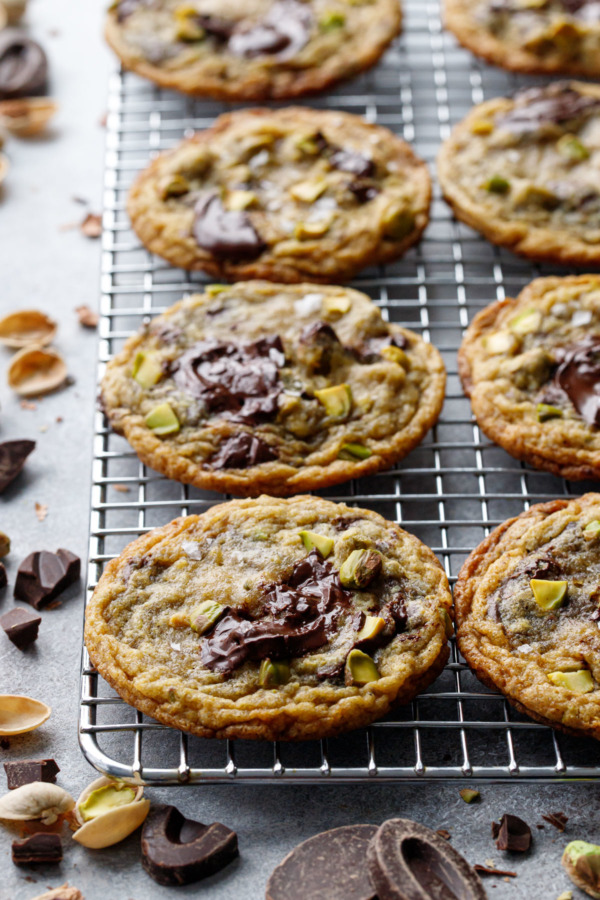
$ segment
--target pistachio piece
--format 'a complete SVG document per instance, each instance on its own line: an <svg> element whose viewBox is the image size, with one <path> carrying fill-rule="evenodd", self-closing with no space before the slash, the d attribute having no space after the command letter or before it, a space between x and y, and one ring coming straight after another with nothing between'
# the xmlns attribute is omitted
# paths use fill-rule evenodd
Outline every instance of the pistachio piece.
<svg viewBox="0 0 600 900"><path fill-rule="evenodd" d="M584 535L589 538L596 537L600 532L600 520L593 520L587 524L584 529Z"/></svg>
<svg viewBox="0 0 600 900"><path fill-rule="evenodd" d="M348 655L345 667L345 679L347 684L360 686L380 679L380 675L376 665L372 658L367 654L357 649L353 649Z"/></svg>
<svg viewBox="0 0 600 900"><path fill-rule="evenodd" d="M147 414L145 418L145 423L156 435L161 436L178 432L181 427L176 415L168 403L163 403L156 407Z"/></svg>
<svg viewBox="0 0 600 900"><path fill-rule="evenodd" d="M0 531L0 558L5 556L9 554L11 544L10 539L5 533Z"/></svg>
<svg viewBox="0 0 600 900"><path fill-rule="evenodd" d="M298 222L294 229L294 237L299 240L309 239L322 236L327 233L333 221L333 215L314 221L310 221Z"/></svg>
<svg viewBox="0 0 600 900"><path fill-rule="evenodd" d="M560 408L544 403L538 403L536 409L537 418L538 422L544 422L556 418L563 418L563 412Z"/></svg>
<svg viewBox="0 0 600 900"><path fill-rule="evenodd" d="M487 352L493 355L500 354L512 354L519 348L519 339L513 334L507 331L499 331L486 336L483 340L483 344Z"/></svg>
<svg viewBox="0 0 600 900"><path fill-rule="evenodd" d="M454 635L454 625L452 620L448 611L444 608L442 611L442 615L444 623L446 637L449 639Z"/></svg>
<svg viewBox="0 0 600 900"><path fill-rule="evenodd" d="M569 843L565 848L562 858L562 864L573 883L591 897L600 898L600 846L583 841L577 840Z"/></svg>
<svg viewBox="0 0 600 900"><path fill-rule="evenodd" d="M408 358L404 350L391 344L382 348L380 352L381 356L390 361L402 366L407 366Z"/></svg>
<svg viewBox="0 0 600 900"><path fill-rule="evenodd" d="M539 579L531 579L530 584L537 605L544 611L550 611L556 609L561 606L567 592L568 585L568 581L550 581Z"/></svg>
<svg viewBox="0 0 600 900"><path fill-rule="evenodd" d="M510 321L509 328L514 332L520 335L524 335L536 332L540 327L542 323L542 315L540 311L535 309L528 309L519 314Z"/></svg>
<svg viewBox="0 0 600 900"><path fill-rule="evenodd" d="M44 313L36 310L23 310L8 315L0 320L0 343L12 349L20 349L30 345L45 346L51 343L57 333L57 324Z"/></svg>
<svg viewBox="0 0 600 900"><path fill-rule="evenodd" d="M514 198L514 205L518 208L524 208L543 209L551 211L557 208L560 204L560 200L557 195L545 187L531 184L528 184L521 188Z"/></svg>
<svg viewBox="0 0 600 900"><path fill-rule="evenodd" d="M351 306L351 302L349 298L345 296L326 296L322 302L322 309L327 315L339 317L349 312Z"/></svg>
<svg viewBox="0 0 600 900"><path fill-rule="evenodd" d="M92 782L82 793L75 804L75 817L80 826L73 835L73 839L85 847L92 849L100 849L114 845L128 836L143 823L150 809L150 801L143 799L143 786L127 784L123 781L102 777Z"/></svg>
<svg viewBox="0 0 600 900"><path fill-rule="evenodd" d="M478 135L487 135L493 132L494 128L494 122L488 119L477 119L472 121L470 127L471 133Z"/></svg>
<svg viewBox="0 0 600 900"><path fill-rule="evenodd" d="M259 685L266 688L276 687L288 683L290 676L290 672L289 663L282 661L273 661L269 659L264 659L261 663L259 671Z"/></svg>
<svg viewBox="0 0 600 900"><path fill-rule="evenodd" d="M290 195L295 199L310 204L314 202L324 193L327 188L327 181L323 178L315 178L317 179L307 180L293 185L289 190Z"/></svg>
<svg viewBox="0 0 600 900"><path fill-rule="evenodd" d="M75 801L67 791L55 784L43 782L32 782L12 790L0 799L0 819L16 821L22 821L41 820L42 824L47 825L53 824L59 816L74 808Z"/></svg>
<svg viewBox="0 0 600 900"><path fill-rule="evenodd" d="M255 204L258 198L254 191L246 190L234 190L229 193L226 199L226 205L227 209L235 211L242 211L250 207Z"/></svg>
<svg viewBox="0 0 600 900"><path fill-rule="evenodd" d="M209 296L216 296L221 293L229 289L230 285L218 284L210 284L205 287L205 293Z"/></svg>
<svg viewBox="0 0 600 900"><path fill-rule="evenodd" d="M548 680L553 684L557 686L563 687L575 693L582 694L587 693L594 690L594 686L592 676L590 671L586 669L567 672L558 671L548 674Z"/></svg>
<svg viewBox="0 0 600 900"><path fill-rule="evenodd" d="M163 374L162 366L155 355L139 351L135 357L132 370L132 377L142 388L147 389L153 386L162 378Z"/></svg>
<svg viewBox="0 0 600 900"><path fill-rule="evenodd" d="M19 351L13 358L8 369L8 382L11 388L19 395L25 397L36 396L51 392L61 387L67 378L67 371L65 363L61 356L54 351L37 346L28 346Z"/></svg>
<svg viewBox="0 0 600 900"><path fill-rule="evenodd" d="M326 33L332 31L342 28L346 22L346 18L343 13L335 11L331 11L325 13L319 20L318 24L321 31Z"/></svg>
<svg viewBox="0 0 600 900"><path fill-rule="evenodd" d="M373 640L385 628L386 622L384 618L376 616L371 616L367 615L365 618L364 624L357 634L356 638L358 642Z"/></svg>
<svg viewBox="0 0 600 900"><path fill-rule="evenodd" d="M328 557L333 549L334 545L334 540L326 536L310 531L300 531L299 535L305 547L309 552L315 548L325 560Z"/></svg>
<svg viewBox="0 0 600 900"><path fill-rule="evenodd" d="M379 576L382 568L382 557L379 551L358 549L351 552L340 568L339 574L341 582L344 586L359 589L363 589Z"/></svg>
<svg viewBox="0 0 600 900"><path fill-rule="evenodd" d="M414 230L415 224L415 218L413 212L405 208L393 209L387 212L382 219L383 230L385 237L398 241L406 237Z"/></svg>
<svg viewBox="0 0 600 900"><path fill-rule="evenodd" d="M361 444L355 443L343 443L338 454L338 458L347 460L362 459L362 460L370 458L372 455L372 451L367 447Z"/></svg>
<svg viewBox="0 0 600 900"><path fill-rule="evenodd" d="M478 790L466 788L464 788L459 791L459 793L464 802L469 804L474 802L480 799L480 793Z"/></svg>
<svg viewBox="0 0 600 900"><path fill-rule="evenodd" d="M201 25L198 11L192 4L183 4L175 9L175 35L176 39L184 42L194 42L202 40L205 36L205 30Z"/></svg>
<svg viewBox="0 0 600 900"><path fill-rule="evenodd" d="M583 161L589 158L590 154L588 150L575 134L565 134L557 141L557 150L565 157L575 162Z"/></svg>
<svg viewBox="0 0 600 900"><path fill-rule="evenodd" d="M29 732L38 728L48 719L51 713L51 708L42 702L23 695L0 695L0 735L12 736Z"/></svg>
<svg viewBox="0 0 600 900"><path fill-rule="evenodd" d="M341 418L347 416L351 410L352 402L352 393L349 384L340 384L331 387L318 390L315 390L314 394L317 399L325 408L328 415L337 418Z"/></svg>
<svg viewBox="0 0 600 900"><path fill-rule="evenodd" d="M481 185L483 189L491 193L502 195L507 194L510 190L510 182L502 176L498 175L494 175L489 178Z"/></svg>
<svg viewBox="0 0 600 900"><path fill-rule="evenodd" d="M182 196L190 191L190 183L182 174L170 174L164 177L159 184L159 194L162 200L166 200L172 197Z"/></svg>
<svg viewBox="0 0 600 900"><path fill-rule="evenodd" d="M319 133L311 135L306 135L298 139L295 146L303 153L310 156L314 156L320 153L324 144L324 140Z"/></svg>
<svg viewBox="0 0 600 900"><path fill-rule="evenodd" d="M33 97L4 101L0 102L0 127L4 127L11 134L21 137L31 137L41 133L47 126L58 110L58 104L51 99L44 97Z"/></svg>
<svg viewBox="0 0 600 900"><path fill-rule="evenodd" d="M207 632L225 612L225 607L217 602L207 600L199 604L192 612L189 618L189 624L193 631L201 635Z"/></svg>

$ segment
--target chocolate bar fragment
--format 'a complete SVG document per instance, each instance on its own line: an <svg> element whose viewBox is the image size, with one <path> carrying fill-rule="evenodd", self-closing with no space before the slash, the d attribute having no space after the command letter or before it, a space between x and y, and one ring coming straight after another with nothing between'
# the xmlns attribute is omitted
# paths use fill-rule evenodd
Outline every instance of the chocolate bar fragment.
<svg viewBox="0 0 600 900"><path fill-rule="evenodd" d="M21 607L15 607L0 617L0 625L11 641L18 649L23 650L37 639L41 621L41 617L28 610Z"/></svg>
<svg viewBox="0 0 600 900"><path fill-rule="evenodd" d="M4 762L4 767L7 777L7 785L9 790L15 789L29 783L38 782L55 783L57 774L61 771L54 759L28 759L26 760L20 760Z"/></svg>
<svg viewBox="0 0 600 900"><path fill-rule="evenodd" d="M14 440L0 443L0 492L1 494L23 469L26 459L36 446L34 441L28 440Z"/></svg>
<svg viewBox="0 0 600 900"><path fill-rule="evenodd" d="M492 822L492 835L496 842L496 846L499 850L517 852L526 852L530 849L532 837L531 830L527 823L518 817L510 814L504 814L501 819L500 823Z"/></svg>
<svg viewBox="0 0 600 900"><path fill-rule="evenodd" d="M54 863L58 863L63 859L62 843L60 835L51 833L37 833L21 841L12 841L12 860L16 866Z"/></svg>
<svg viewBox="0 0 600 900"><path fill-rule="evenodd" d="M21 564L18 571L13 595L18 599L31 605L36 609L43 609L80 577L80 559L68 550L60 549L55 553L47 551L39 551L31 553Z"/></svg>
<svg viewBox="0 0 600 900"><path fill-rule="evenodd" d="M7 573L4 564L0 562L0 590L6 587L8 579L7 578Z"/></svg>

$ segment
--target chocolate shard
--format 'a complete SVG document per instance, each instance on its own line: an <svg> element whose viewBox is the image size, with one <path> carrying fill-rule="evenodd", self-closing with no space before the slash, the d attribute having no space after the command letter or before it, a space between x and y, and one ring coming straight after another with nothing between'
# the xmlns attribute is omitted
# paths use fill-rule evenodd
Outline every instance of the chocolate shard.
<svg viewBox="0 0 600 900"><path fill-rule="evenodd" d="M228 41L228 50L235 55L250 58L262 55L276 56L281 60L288 59L304 47L309 39L313 18L308 4L294 0L276 0L262 20L250 26L243 26L235 30Z"/></svg>
<svg viewBox="0 0 600 900"><path fill-rule="evenodd" d="M21 841L12 841L12 860L15 865L24 865L58 863L63 859L62 843L60 835L51 833L37 833Z"/></svg>
<svg viewBox="0 0 600 900"><path fill-rule="evenodd" d="M8 581L6 569L3 563L0 562L0 590L4 589L7 585Z"/></svg>
<svg viewBox="0 0 600 900"><path fill-rule="evenodd" d="M479 864L474 864L473 868L478 874L495 877L517 877L517 873L510 870L504 870Z"/></svg>
<svg viewBox="0 0 600 900"><path fill-rule="evenodd" d="M30 611L20 607L15 608L0 616L0 625L14 645L21 650L33 643L37 638L41 621L41 617L36 615Z"/></svg>
<svg viewBox="0 0 600 900"><path fill-rule="evenodd" d="M377 826L360 824L336 828L309 838L291 851L273 871L267 883L265 900L292 900L297 897L303 900L377 900L375 890L369 877L366 862L367 850L377 831Z"/></svg>
<svg viewBox="0 0 600 900"><path fill-rule="evenodd" d="M552 387L563 395L567 396L571 403L587 424L593 427L600 427L600 339L589 336L583 340L563 348L558 352L559 364L553 378Z"/></svg>
<svg viewBox="0 0 600 900"><path fill-rule="evenodd" d="M368 179L357 178L348 183L347 188L356 198L359 203L363 204L372 200L380 193L380 189L375 183Z"/></svg>
<svg viewBox="0 0 600 900"><path fill-rule="evenodd" d="M600 106L600 99L571 88L568 83L555 82L547 86L530 88L519 92L515 95L515 102L512 110L497 117L497 125L515 134L533 133L546 126L558 125L581 118Z"/></svg>
<svg viewBox="0 0 600 900"><path fill-rule="evenodd" d="M475 871L457 851L445 840L428 828L406 819L392 819L382 824L369 846L367 857L370 876L379 900L390 900L395 897L404 900L423 900L427 898L438 900L486 900L486 894L482 884Z"/></svg>
<svg viewBox="0 0 600 900"><path fill-rule="evenodd" d="M55 554L48 551L39 551L31 553L21 564L18 571L13 595L18 599L31 605L38 610L44 608L80 577L80 559L74 554L67 550L59 549Z"/></svg>
<svg viewBox="0 0 600 900"><path fill-rule="evenodd" d="M17 476L23 468L27 458L36 446L35 442L30 440L14 440L0 443L0 493L2 493L6 488Z"/></svg>
<svg viewBox="0 0 600 900"><path fill-rule="evenodd" d="M532 837L531 829L525 821L518 817L510 814L504 814L499 824L494 823L493 828L493 836L496 840L496 845L499 850L517 852L521 853L526 852L530 849Z"/></svg>
<svg viewBox="0 0 600 900"><path fill-rule="evenodd" d="M42 92L46 84L48 72L48 63L46 55L41 45L29 37L25 31L19 29L7 28L0 33L0 100L31 96Z"/></svg>
<svg viewBox="0 0 600 900"><path fill-rule="evenodd" d="M209 194L198 201L194 209L193 235L199 246L207 250L218 258L238 260L251 260L259 256L267 246L255 229L247 212L227 210L223 207L221 200L216 194Z"/></svg>
<svg viewBox="0 0 600 900"><path fill-rule="evenodd" d="M375 168L373 160L353 150L341 148L335 148L329 158L329 162L332 167L359 177L368 177L374 174Z"/></svg>
<svg viewBox="0 0 600 900"><path fill-rule="evenodd" d="M143 827L141 843L143 868L157 883L167 886L190 884L212 875L221 870L238 856L237 834L219 822L207 825L185 818L175 806L159 805L152 807Z"/></svg>
<svg viewBox="0 0 600 900"><path fill-rule="evenodd" d="M237 468L242 469L254 466L278 458L278 453L260 437L243 432L227 439L209 461L212 469L222 469Z"/></svg>
<svg viewBox="0 0 600 900"><path fill-rule="evenodd" d="M10 761L4 762L4 767L7 777L7 784L9 791L30 783L37 782L55 783L57 774L61 771L54 759L49 758L47 759L33 759Z"/></svg>
<svg viewBox="0 0 600 900"><path fill-rule="evenodd" d="M542 814L542 818L549 823L554 827L561 832L564 832L566 825L568 821L568 817L564 813L560 812L555 812L557 813Z"/></svg>

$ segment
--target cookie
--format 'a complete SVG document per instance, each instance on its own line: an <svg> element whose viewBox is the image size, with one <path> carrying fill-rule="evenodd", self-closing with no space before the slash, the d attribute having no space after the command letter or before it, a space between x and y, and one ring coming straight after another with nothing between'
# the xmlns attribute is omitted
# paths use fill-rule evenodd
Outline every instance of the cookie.
<svg viewBox="0 0 600 900"><path fill-rule="evenodd" d="M444 23L465 47L478 56L508 70L532 74L566 74L593 77L600 75L600 4L595 0L543 0L539 2L525 2L516 0L444 0Z"/></svg>
<svg viewBox="0 0 600 900"><path fill-rule="evenodd" d="M196 96L228 100L287 99L321 91L374 65L401 29L401 8L398 0L248 0L243 3L227 0L217 3L204 0L183 3L179 0L120 0L111 5L106 24L106 39L126 67L162 86Z"/></svg>
<svg viewBox="0 0 600 900"><path fill-rule="evenodd" d="M353 114L294 107L278 110L256 109L242 110L219 117L211 128L197 133L169 151L158 156L136 180L130 192L127 207L135 232L148 249L183 269L200 269L228 281L261 278L283 282L348 280L365 266L394 260L419 239L427 223L431 188L427 167L398 136Z"/></svg>
<svg viewBox="0 0 600 900"><path fill-rule="evenodd" d="M160 722L203 737L280 740L300 740L327 737L372 723L398 704L408 702L437 676L448 658L447 635L451 599L444 570L431 551L411 535L373 512L301 495L286 500L263 496L256 500L237 500L213 507L202 515L180 518L137 539L106 567L86 610L85 640L93 664L124 700Z"/></svg>
<svg viewBox="0 0 600 900"><path fill-rule="evenodd" d="M125 436L143 461L166 476L202 488L247 496L263 492L282 495L324 487L387 468L417 445L437 419L444 397L445 369L438 351L412 332L384 321L378 308L363 294L347 288L249 282L230 286L209 286L206 293L183 299L127 343L108 365L101 389L102 403L114 429Z"/></svg>
<svg viewBox="0 0 600 900"><path fill-rule="evenodd" d="M600 618L597 571L600 564L600 494L587 494L580 498L540 504L501 525L472 552L460 571L454 594L458 645L466 661L485 684L499 689L514 706L534 719L564 731L600 739Z"/></svg>
<svg viewBox="0 0 600 900"><path fill-rule="evenodd" d="M597 174L600 163L600 85L558 82L546 86L533 88L517 93L514 98L495 99L474 107L443 145L438 158L438 171L443 193L457 217L482 233L491 241L532 259L579 265L600 264L600 185Z"/></svg>
<svg viewBox="0 0 600 900"><path fill-rule="evenodd" d="M600 478L600 316L600 276L586 275L561 278L551 277L536 279L517 298L496 302L477 314L467 331L459 351L459 372L465 392L469 395L476 420L484 433L516 458L568 479Z"/></svg>

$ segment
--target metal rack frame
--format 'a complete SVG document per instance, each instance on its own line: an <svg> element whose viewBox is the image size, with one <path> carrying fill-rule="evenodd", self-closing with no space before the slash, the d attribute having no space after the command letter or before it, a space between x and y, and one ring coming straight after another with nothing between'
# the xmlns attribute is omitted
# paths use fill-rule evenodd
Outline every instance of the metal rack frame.
<svg viewBox="0 0 600 900"><path fill-rule="evenodd" d="M153 784L396 781L455 779L538 781L599 778L600 745L591 740L565 737L516 713L501 696L482 687L461 660L453 644L449 664L433 686L406 707L370 727L335 740L281 745L200 740L157 724L121 701L90 665L86 650L83 654L80 743L87 760L103 773ZM396 264L365 271L353 284L370 295L389 319L416 330L440 348L449 372L447 399L440 421L420 447L393 470L321 493L331 499L365 505L402 524L432 547L441 560L452 583L466 555L496 525L534 503L570 493L570 486L548 474L531 471L482 438L459 386L455 353L469 318L489 302L515 294L534 276L556 270L535 267L493 246L454 220L436 192L429 227L421 244ZM196 101L166 92L121 71L110 79L103 226L99 377L109 359L139 326L206 281L203 276L173 269L143 249L131 231L124 207L127 187L153 154L171 146L192 130L208 126L223 109L222 104ZM510 92L525 81L478 63L441 29L439 3L405 0L405 31L377 68L327 96L308 101L313 107L345 109L387 126L413 143L417 152L432 164L440 141L475 102ZM141 533L179 515L202 511L223 498L163 479L140 463L125 441L112 433L100 412L96 415L89 562L89 592L93 590L105 564Z"/></svg>

